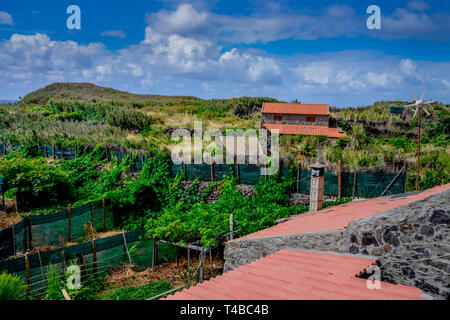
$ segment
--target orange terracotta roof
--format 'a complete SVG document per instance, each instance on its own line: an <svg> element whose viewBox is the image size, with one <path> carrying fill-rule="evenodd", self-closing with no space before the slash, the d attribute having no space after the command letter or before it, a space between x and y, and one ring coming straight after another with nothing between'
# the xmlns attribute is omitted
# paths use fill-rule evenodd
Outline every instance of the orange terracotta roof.
<svg viewBox="0 0 450 320"><path fill-rule="evenodd" d="M295 135L299 134L306 135L321 135L333 138L345 137L347 135L344 133L340 133L337 128L331 128L324 126L297 125L281 124L276 124L264 123L263 125L270 131L275 130L273 129L279 130L279 134L286 134Z"/></svg>
<svg viewBox="0 0 450 320"><path fill-rule="evenodd" d="M418 194L409 196L402 198L390 199L390 196L361 201L352 202L333 207L323 209L317 212L310 212L293 217L287 221L274 226L245 236L240 238L254 238L283 235L332 230L344 229L351 221L356 220L377 214L427 197L439 192L450 189L450 184L440 186L426 190Z"/></svg>
<svg viewBox="0 0 450 320"><path fill-rule="evenodd" d="M231 271L166 298L170 300L310 300L314 299L333 300L417 300L421 299L421 289L381 282L380 289L367 289L366 280L356 277L365 271L368 266L375 264L375 260L366 258L328 253L321 253L299 250L290 250L284 249Z"/></svg>
<svg viewBox="0 0 450 320"><path fill-rule="evenodd" d="M329 115L329 108L327 104L316 104L286 103L264 103L262 113L271 113L292 114L296 114L319 115Z"/></svg>

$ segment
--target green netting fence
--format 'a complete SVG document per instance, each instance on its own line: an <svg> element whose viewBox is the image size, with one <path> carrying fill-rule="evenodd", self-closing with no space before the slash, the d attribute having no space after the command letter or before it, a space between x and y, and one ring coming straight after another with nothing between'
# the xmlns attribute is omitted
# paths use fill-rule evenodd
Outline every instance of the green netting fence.
<svg viewBox="0 0 450 320"><path fill-rule="evenodd" d="M174 260L176 255L176 246L162 241L155 242L153 239L145 238L145 231L135 231L95 240L76 245L69 246L49 251L45 251L34 254L27 255L24 257L0 261L0 272L4 270L9 273L18 275L27 283L28 287L27 293L29 296L40 297L46 292L48 266L52 265L59 270L61 277L63 277L65 270L68 265L75 264L79 266L81 270L81 280L83 284L88 276L94 277L105 273L107 270L125 263L130 263L135 266L145 268L151 267L169 261Z"/></svg>
<svg viewBox="0 0 450 320"><path fill-rule="evenodd" d="M128 149L120 146L115 146L105 145L105 159L109 161L116 160L121 163L127 155L132 159L131 168L133 170L138 171L142 170L146 157L148 157L150 153L139 150ZM44 145L40 145L41 154L46 157L50 158L59 159L72 160L76 158L78 148L82 148L89 152L94 151L94 146L90 145L69 147L54 146ZM0 143L0 154L4 155L8 155L15 149L20 149L20 144L9 144L2 142L4 143Z"/></svg>
<svg viewBox="0 0 450 320"><path fill-rule="evenodd" d="M109 202L105 200L89 203L73 208L68 208L52 214L32 216L25 217L22 221L8 228L0 230L0 260L17 253L24 252L28 249L64 244L70 241L82 238L86 235L86 228L93 227L95 231L108 231L114 228L112 207Z"/></svg>
<svg viewBox="0 0 450 320"><path fill-rule="evenodd" d="M375 198L380 196L389 187L385 195L390 195L404 192L406 175L404 172L400 173L365 173L341 172L341 197ZM238 164L231 165L223 164L215 164L211 165L205 164L172 164L171 170L172 176L180 175L184 171L186 171L186 177L190 180L198 179L204 181L218 181L222 179L224 175L232 174L238 178L239 183L254 185L259 183L261 176L261 172L264 173L264 168L256 165ZM298 174L294 169L293 184L292 191L306 194L310 194L310 183L311 171L307 170L299 170ZM339 173L329 172L325 172L324 177L324 195L338 197L339 195ZM289 176L289 170L286 168L280 168L280 175Z"/></svg>

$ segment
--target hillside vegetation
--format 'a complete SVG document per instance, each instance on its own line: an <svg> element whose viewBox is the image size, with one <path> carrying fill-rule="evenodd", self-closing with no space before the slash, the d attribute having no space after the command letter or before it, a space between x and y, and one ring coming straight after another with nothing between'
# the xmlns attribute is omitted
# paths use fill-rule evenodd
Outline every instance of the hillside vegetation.
<svg viewBox="0 0 450 320"><path fill-rule="evenodd" d="M169 137L174 128L192 128L195 121L202 121L203 128L224 130L229 128L256 129L260 128L260 111L263 102L275 102L277 99L245 97L229 99L216 99L206 100L185 96L138 95L85 83L55 83L26 95L19 103L0 106L0 140L23 145L30 155L39 155L38 144L68 146L73 145L105 143L146 150L170 150L174 144ZM327 170L337 170L337 161L342 160L344 170L355 171L397 171L406 164L408 168L408 189L413 188L417 151L417 120L412 118L411 109L402 116L390 114L389 106L402 105L407 101L382 101L369 106L354 108L330 108L331 115L347 134L346 138L330 139L320 136L281 136L281 155L306 166L315 160L317 147L322 146L324 157L327 163ZM448 105L439 104L428 108L432 116L422 115L422 134L421 188L448 182L450 164L448 139L450 119Z"/></svg>

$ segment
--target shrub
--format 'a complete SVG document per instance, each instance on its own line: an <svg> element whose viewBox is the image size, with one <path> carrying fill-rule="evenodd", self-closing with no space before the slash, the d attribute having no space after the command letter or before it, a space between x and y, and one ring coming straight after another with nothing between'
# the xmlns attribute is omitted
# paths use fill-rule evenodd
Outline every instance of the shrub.
<svg viewBox="0 0 450 320"><path fill-rule="evenodd" d="M4 270L0 275L0 300L19 300L24 298L23 295L27 287L23 280L19 276L6 273Z"/></svg>
<svg viewBox="0 0 450 320"><path fill-rule="evenodd" d="M29 159L21 157L15 157L0 162L0 175L4 177L3 189L7 197L16 197L19 202L26 205L28 208L32 208L64 202L71 200L72 190L72 185L69 179L70 172L64 170L59 166L49 164L41 158Z"/></svg>

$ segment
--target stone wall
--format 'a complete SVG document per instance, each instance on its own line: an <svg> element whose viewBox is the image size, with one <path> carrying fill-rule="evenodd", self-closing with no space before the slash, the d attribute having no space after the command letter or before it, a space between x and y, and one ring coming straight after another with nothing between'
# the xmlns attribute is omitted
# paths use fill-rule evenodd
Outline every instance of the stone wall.
<svg viewBox="0 0 450 320"><path fill-rule="evenodd" d="M274 114L262 113L262 123L287 124L307 125L324 126L329 126L329 115L311 115L311 116L315 117L316 122L307 122L306 119L307 115L309 117L310 115L284 114ZM275 121L273 116L282 116L282 121Z"/></svg>
<svg viewBox="0 0 450 320"><path fill-rule="evenodd" d="M436 297L448 298L450 289L450 189L429 197L385 212L380 214L348 223L347 231L349 244L348 250L351 253L378 256L383 280L417 287Z"/></svg>
<svg viewBox="0 0 450 320"><path fill-rule="evenodd" d="M381 268L382 280L397 283L418 287L436 298L448 298L450 285L450 257L445 255L450 255L450 189L415 202L383 212L377 215L350 222L346 229L257 238L241 239L236 239L227 243L225 249L225 271L231 270L284 248L310 249L348 253L378 257Z"/></svg>

